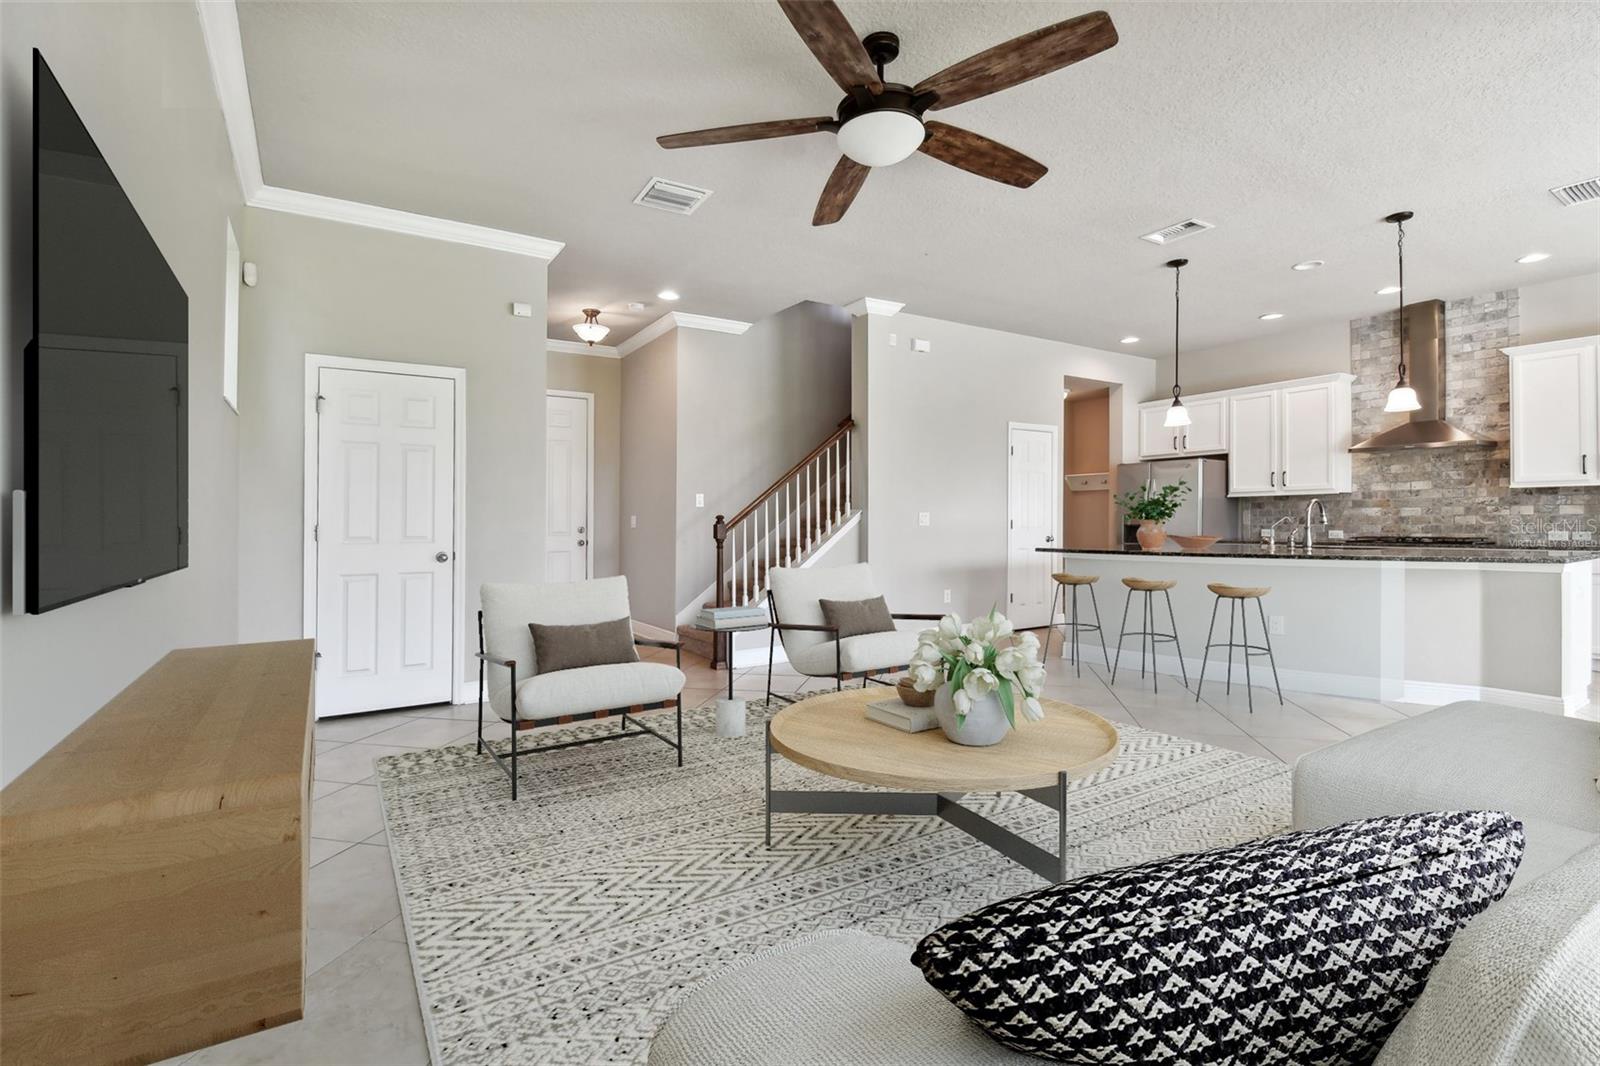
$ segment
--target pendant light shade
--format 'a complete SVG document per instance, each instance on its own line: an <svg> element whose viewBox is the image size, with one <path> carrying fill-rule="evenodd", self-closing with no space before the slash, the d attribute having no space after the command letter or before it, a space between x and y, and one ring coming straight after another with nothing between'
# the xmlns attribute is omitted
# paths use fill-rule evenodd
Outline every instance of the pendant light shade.
<svg viewBox="0 0 1600 1066"><path fill-rule="evenodd" d="M1181 390L1179 382L1180 327L1180 291L1181 269L1188 264L1188 259L1174 259L1164 265L1174 270L1174 381L1172 389L1173 401L1165 416L1163 424L1165 428L1177 428L1186 427L1191 424L1191 417L1181 399Z"/></svg>
<svg viewBox="0 0 1600 1066"><path fill-rule="evenodd" d="M1405 335L1406 324L1404 290L1404 260L1403 256L1404 222L1412 218L1413 212L1401 211L1387 216L1385 221L1397 226L1398 298L1398 326L1397 333L1399 352L1396 384L1389 393L1384 408L1384 413L1401 413L1419 410L1421 405L1415 389L1409 386L1406 373L1407 339Z"/></svg>
<svg viewBox="0 0 1600 1066"><path fill-rule="evenodd" d="M580 339L592 346L606 337L609 332L609 328L597 322L597 317L600 311L594 308L583 309L584 321L573 326L574 331Z"/></svg>

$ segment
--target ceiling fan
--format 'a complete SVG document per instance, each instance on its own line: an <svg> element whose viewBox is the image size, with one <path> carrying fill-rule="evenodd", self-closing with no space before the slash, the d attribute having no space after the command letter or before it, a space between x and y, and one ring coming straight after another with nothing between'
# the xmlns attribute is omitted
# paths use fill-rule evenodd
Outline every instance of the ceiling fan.
<svg viewBox="0 0 1600 1066"><path fill-rule="evenodd" d="M923 117L926 112L950 107L1006 89L1088 58L1117 44L1118 36L1109 15L1099 10L1021 36L956 63L912 86L884 80L884 67L899 56L899 39L894 33L879 31L860 39L833 0L777 0L781 8L821 65L846 94L835 115L744 124L661 136L657 144L670 149L748 141L821 132L836 133L842 154L826 183L812 220L814 226L831 224L843 217L871 169L898 163L918 151L977 175L1025 189L1047 173L1045 165L983 135Z"/></svg>

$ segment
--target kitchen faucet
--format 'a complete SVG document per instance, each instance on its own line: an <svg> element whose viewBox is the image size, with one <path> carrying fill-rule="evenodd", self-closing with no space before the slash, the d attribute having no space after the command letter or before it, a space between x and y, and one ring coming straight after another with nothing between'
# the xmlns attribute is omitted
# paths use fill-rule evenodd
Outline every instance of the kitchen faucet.
<svg viewBox="0 0 1600 1066"><path fill-rule="evenodd" d="M1319 498L1313 498L1307 506L1306 514L1304 546L1307 553L1311 553L1313 544L1312 539L1312 512L1314 508L1320 516L1322 526L1326 532L1328 525L1328 518L1324 507Z"/></svg>
<svg viewBox="0 0 1600 1066"><path fill-rule="evenodd" d="M1269 552L1275 552L1276 540L1276 530L1283 522L1295 522L1293 516L1286 515L1275 521L1268 529L1269 539ZM1297 525L1290 530L1289 548L1293 551L1294 541L1294 535Z"/></svg>

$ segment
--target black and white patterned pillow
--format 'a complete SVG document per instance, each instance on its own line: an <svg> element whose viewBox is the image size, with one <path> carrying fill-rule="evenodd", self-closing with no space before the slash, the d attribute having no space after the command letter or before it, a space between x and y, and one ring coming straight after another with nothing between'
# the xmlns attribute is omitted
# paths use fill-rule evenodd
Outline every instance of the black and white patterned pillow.
<svg viewBox="0 0 1600 1066"><path fill-rule="evenodd" d="M930 983L1001 1043L1017 1050L1067 1063L1339 1066L1371 1062L1415 998L1456 931L1506 891L1524 852L1522 824L1505 813L1456 811L1378 818L1294 833L1086 876L1002 901L953 921L922 939L912 958Z"/></svg>

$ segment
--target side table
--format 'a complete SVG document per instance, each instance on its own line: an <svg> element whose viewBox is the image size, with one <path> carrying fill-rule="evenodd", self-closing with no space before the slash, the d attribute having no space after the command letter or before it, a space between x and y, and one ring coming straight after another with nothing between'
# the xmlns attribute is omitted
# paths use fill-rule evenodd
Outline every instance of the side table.
<svg viewBox="0 0 1600 1066"><path fill-rule="evenodd" d="M723 738L740 737L745 734L746 702L741 699L736 699L734 694L733 633L765 631L769 624L764 621L758 623L730 628L714 628L695 624L694 629L713 634L714 641L726 634L727 638L724 660L728 678L728 693L726 698L717 699L716 716L716 735Z"/></svg>

